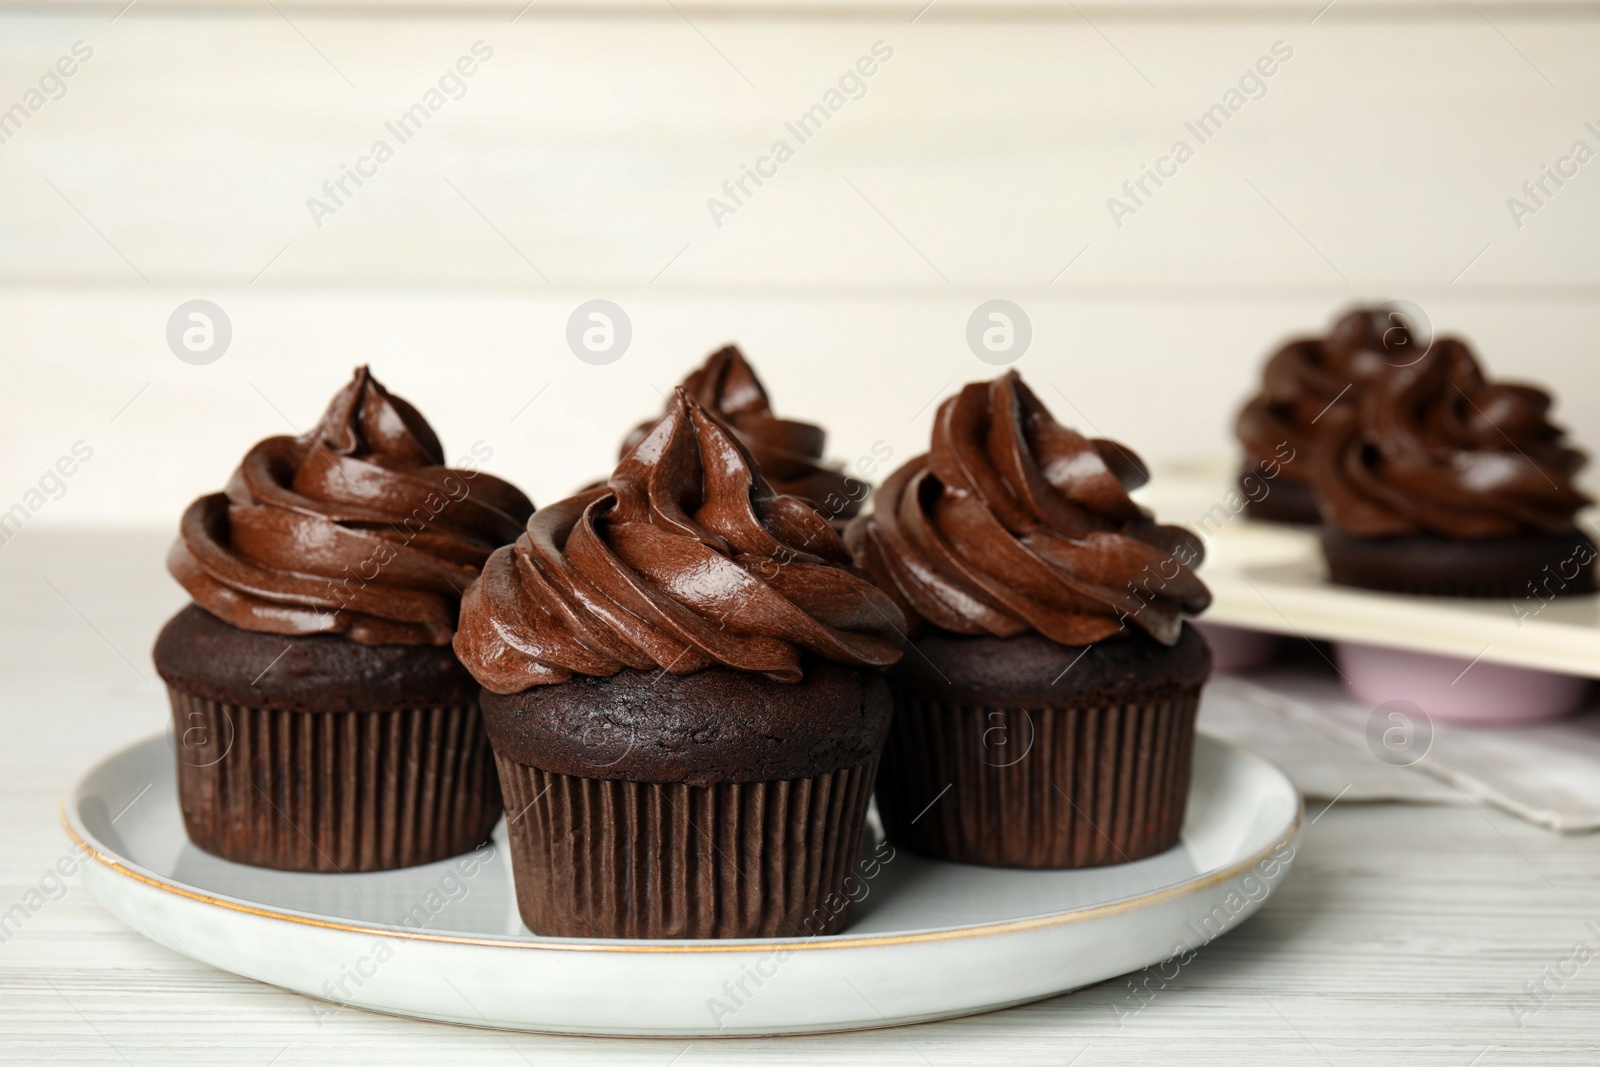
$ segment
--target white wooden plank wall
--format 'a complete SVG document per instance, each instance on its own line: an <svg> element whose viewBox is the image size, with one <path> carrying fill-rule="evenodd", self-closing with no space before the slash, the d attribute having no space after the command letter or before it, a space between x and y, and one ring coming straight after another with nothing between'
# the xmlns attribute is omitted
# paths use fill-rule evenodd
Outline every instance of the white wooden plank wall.
<svg viewBox="0 0 1600 1067"><path fill-rule="evenodd" d="M967 351L964 323L979 301L1006 297L1029 312L1035 340L1018 365L1066 419L1124 439L1157 460L1227 452L1231 417L1271 344L1357 298L1405 296L1477 343L1494 370L1551 382L1580 441L1599 447L1600 162L1585 163L1517 227L1506 202L1581 141L1600 151L1599 8L1591 4L1376 5L1352 3L1255 5L956 5L714 7L654 4L472 7L147 6L120 5L0 8L0 111L20 102L79 40L94 53L0 147L0 510L16 500L80 438L96 452L36 521L171 520L194 493L218 486L249 441L308 421L359 360L424 408L455 452L482 438L496 449L492 464L547 502L608 467L616 441L688 366L725 339L746 345L783 411L827 422L846 461L886 440L903 459L924 443L936 394L994 370ZM635 326L628 354L604 368L580 363L562 340L570 311L596 296L620 303ZM180 364L163 337L169 313L192 297L217 301L234 326L230 351L210 367ZM492 52L405 144L386 128L480 40ZM893 53L805 144L786 129L879 42ZM717 225L706 203L781 138L795 153ZM316 226L306 202L382 139L395 153ZM1280 61L1204 144L1188 128L1279 43ZM1117 226L1106 201L1158 163L1171 173ZM1160 161L1181 138L1194 152L1180 167Z"/></svg>

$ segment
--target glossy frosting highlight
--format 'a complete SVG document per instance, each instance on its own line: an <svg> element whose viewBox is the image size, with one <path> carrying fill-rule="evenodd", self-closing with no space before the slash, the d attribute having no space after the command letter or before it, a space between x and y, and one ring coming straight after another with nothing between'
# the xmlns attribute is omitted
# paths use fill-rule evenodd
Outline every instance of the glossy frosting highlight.
<svg viewBox="0 0 1600 1067"><path fill-rule="evenodd" d="M1035 631L1063 645L1084 645L1115 637L1133 625L1168 646L1178 641L1184 616L1207 608L1211 594L1190 569L1203 558L1201 543L1185 529L1159 525L1127 493L1148 480L1140 458L1113 441L1088 439L1058 424L1014 371L995 381L969 384L939 407L929 453L914 458L890 476L878 492L873 513L851 523L847 537L857 562L900 602L909 617L953 633L1007 637Z"/></svg>
<svg viewBox="0 0 1600 1067"><path fill-rule="evenodd" d="M1576 513L1592 501L1574 486L1573 477L1586 462L1582 453L1566 445L1563 430L1549 421L1550 395L1530 385L1487 380L1467 344L1444 337L1420 360L1408 366L1388 368L1368 385L1356 407L1330 414L1323 429L1313 467L1315 487L1326 522L1361 538L1429 533L1468 541L1538 532L1558 536L1572 532Z"/></svg>
<svg viewBox="0 0 1600 1067"><path fill-rule="evenodd" d="M201 497L188 506L167 560L170 571L204 610L243 630L294 635L338 632L361 644L449 644L461 597L493 549L515 539L534 508L518 489L486 473L446 468L442 446L430 426L408 402L387 392L363 365L333 399L318 424L303 437L271 436L251 448L222 492Z"/></svg>
<svg viewBox="0 0 1600 1067"><path fill-rule="evenodd" d="M1355 405L1361 385L1388 367L1416 359L1411 333L1395 312L1383 307L1361 307L1343 314L1326 337L1295 339L1271 355L1264 370L1261 391L1248 402L1237 418L1236 431L1245 451L1245 468L1279 470L1286 481L1304 483L1310 480L1308 465L1321 419L1333 408ZM1300 462L1284 461L1285 445Z"/></svg>
<svg viewBox="0 0 1600 1067"><path fill-rule="evenodd" d="M738 348L730 345L715 352L680 384L692 400L715 413L730 426L752 455L775 491L807 499L830 519L855 516L866 494L866 485L851 479L823 460L826 432L815 424L777 418L773 413L764 387ZM658 420L650 420L637 426L623 443L621 457L648 434Z"/></svg>
<svg viewBox="0 0 1600 1067"><path fill-rule="evenodd" d="M606 486L589 489L538 512L514 545L495 551L464 601L455 647L463 663L488 690L505 695L579 676L610 676L626 668L684 675L716 666L755 672L786 682L800 681L806 653L852 666L881 667L897 661L904 620L890 597L848 570L848 552L825 518L800 498L775 492L734 430L679 387L665 416L625 455Z"/></svg>

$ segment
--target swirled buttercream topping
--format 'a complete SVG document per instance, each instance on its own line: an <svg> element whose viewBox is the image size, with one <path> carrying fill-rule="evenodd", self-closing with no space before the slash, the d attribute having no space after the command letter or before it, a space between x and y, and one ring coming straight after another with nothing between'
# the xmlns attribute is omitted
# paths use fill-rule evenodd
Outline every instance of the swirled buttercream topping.
<svg viewBox="0 0 1600 1067"><path fill-rule="evenodd" d="M307 435L268 437L251 448L221 493L202 496L188 507L167 560L170 571L200 607L240 629L295 635L338 632L361 644L448 644L454 631L460 598L494 548L515 539L534 508L518 489L485 473L445 467L442 445L427 422L408 402L390 394L361 366Z"/></svg>
<svg viewBox="0 0 1600 1067"><path fill-rule="evenodd" d="M729 345L713 353L704 364L686 377L681 386L693 401L714 412L729 425L748 450L775 491L805 498L831 518L848 518L858 513L867 488L822 459L827 433L815 424L778 418L773 414L765 388L737 347ZM658 420L651 420L637 426L625 441L621 452L623 456L649 433Z"/></svg>
<svg viewBox="0 0 1600 1067"><path fill-rule="evenodd" d="M1530 385L1488 381L1466 343L1444 337L1419 362L1387 369L1367 386L1357 407L1330 414L1319 437L1313 466L1314 484L1325 520L1346 533L1369 538L1427 533L1468 540L1536 533L1559 535L1572 532L1576 513L1592 501L1574 486L1573 477L1586 462L1583 454L1565 443L1563 430L1549 421L1550 395Z"/></svg>
<svg viewBox="0 0 1600 1067"><path fill-rule="evenodd" d="M1126 492L1148 480L1142 460L1114 441L1086 438L1060 425L1014 372L994 381L969 384L939 407L930 451L897 470L879 490L873 514L854 520L846 536L857 562L900 602L907 615L949 632L1010 637L1032 630L1064 645L1085 645L1110 638L1134 626L1167 645L1178 641L1184 614L1201 612L1210 602L1209 592L1191 570L1203 556L1201 543L1185 529L1157 524Z"/></svg>
<svg viewBox="0 0 1600 1067"><path fill-rule="evenodd" d="M1300 484L1310 481L1309 465L1319 422L1331 408L1356 404L1360 386L1387 367L1415 360L1415 341L1400 314L1386 307L1364 307L1344 313L1326 337L1297 339L1283 346L1270 357L1264 371L1261 391L1245 405L1237 420L1236 431L1245 452L1246 467L1277 470L1281 463L1283 479ZM1297 464L1285 456L1301 459Z"/></svg>
<svg viewBox="0 0 1600 1067"><path fill-rule="evenodd" d="M455 651L481 684L496 693L512 693L578 676L610 676L626 668L684 674L719 666L758 673L788 682L801 680L805 653L853 666L885 666L897 660L903 619L890 597L848 569L848 552L827 520L801 498L774 492L736 432L679 388L666 414L622 460L607 485L590 489L539 511L515 544L495 551L464 601Z"/></svg>

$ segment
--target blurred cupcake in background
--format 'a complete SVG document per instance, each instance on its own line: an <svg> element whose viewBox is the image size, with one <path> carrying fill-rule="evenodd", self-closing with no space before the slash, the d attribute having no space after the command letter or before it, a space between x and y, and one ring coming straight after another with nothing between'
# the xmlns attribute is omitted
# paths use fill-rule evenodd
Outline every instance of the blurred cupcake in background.
<svg viewBox="0 0 1600 1067"><path fill-rule="evenodd" d="M155 665L170 690L177 753L180 802L189 837L200 848L233 861L288 870L352 873L423 864L468 851L487 839L502 806L478 711L477 686L450 649L460 598L493 549L517 537L534 507L516 487L475 469L449 469L434 431L410 403L389 393L362 366L305 436L267 438L250 449L222 492L200 497L185 512L167 567L194 600L165 625L154 648Z"/></svg>
<svg viewBox="0 0 1600 1067"><path fill-rule="evenodd" d="M1127 862L1171 848L1178 840L1188 796L1195 714L1212 659L1205 641L1184 617L1207 608L1211 595L1192 572L1203 556L1200 541L1185 529L1159 525L1127 493L1148 479L1141 459L1114 441L1088 439L1058 424L1014 371L995 381L969 384L938 408L930 451L909 461L886 480L869 515L856 519L846 535L856 561L898 603L912 624L910 649L888 675L896 706L876 795L890 841L929 856L992 866L1062 868Z"/></svg>
<svg viewBox="0 0 1600 1067"><path fill-rule="evenodd" d="M775 417L764 387L739 349L731 344L711 354L703 365L688 375L680 385L694 402L719 415L749 451L775 492L801 497L841 529L859 511L870 491L869 483L846 474L840 465L823 460L827 431L815 424ZM654 419L641 423L626 437L618 457L625 456L660 420ZM669 400L667 407L669 413L676 401Z"/></svg>
<svg viewBox="0 0 1600 1067"><path fill-rule="evenodd" d="M1311 468L1324 522L1322 544L1333 583L1389 592L1456 597L1550 598L1594 591L1594 544L1576 523L1578 512L1592 502L1573 482L1586 457L1566 443L1564 431L1549 420L1550 395L1530 385L1488 380L1465 342L1445 337L1414 363L1387 368L1366 386L1358 403L1332 411L1323 422Z"/></svg>
<svg viewBox="0 0 1600 1067"><path fill-rule="evenodd" d="M1357 404L1361 385L1389 366L1415 360L1419 344L1397 304L1352 309L1340 317L1326 337L1293 339L1275 352L1265 366L1261 391L1248 402L1237 418L1236 433L1245 453L1240 480L1247 515L1254 519L1310 525L1320 521L1310 471L1319 425L1331 411Z"/></svg>

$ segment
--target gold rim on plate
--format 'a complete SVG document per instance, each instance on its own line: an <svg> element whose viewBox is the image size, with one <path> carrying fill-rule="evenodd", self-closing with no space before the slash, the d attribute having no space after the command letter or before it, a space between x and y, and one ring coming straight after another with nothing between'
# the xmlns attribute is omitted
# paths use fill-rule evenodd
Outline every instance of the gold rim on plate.
<svg viewBox="0 0 1600 1067"><path fill-rule="evenodd" d="M527 950L636 953L756 952L765 953L892 946L998 935L1063 925L1140 909L1168 900L1196 893L1244 874L1296 838L1304 820L1304 800L1296 789L1296 813L1286 832L1249 856L1212 873L1140 896L1055 914L945 930L849 938L759 942L667 941L660 943L542 940L457 936L378 925L335 921L266 908L205 894L140 871L90 844L73 826L64 800L59 818L67 835L93 858L114 873L163 892L235 912L302 925L387 938Z"/></svg>

